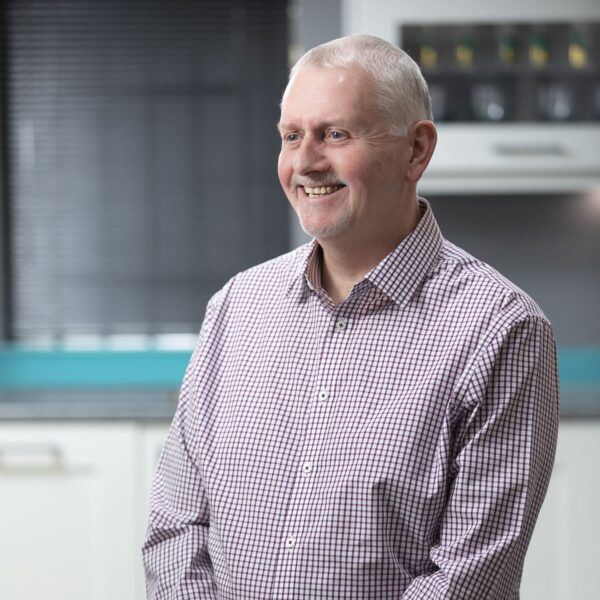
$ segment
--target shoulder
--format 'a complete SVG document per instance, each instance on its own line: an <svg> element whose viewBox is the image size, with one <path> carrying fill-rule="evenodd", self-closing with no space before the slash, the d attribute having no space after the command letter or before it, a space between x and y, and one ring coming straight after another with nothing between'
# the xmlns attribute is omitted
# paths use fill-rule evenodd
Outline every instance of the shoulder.
<svg viewBox="0 0 600 600"><path fill-rule="evenodd" d="M233 276L222 288L213 295L208 304L208 310L214 311L230 305L242 302L247 306L252 303L264 304L264 302L270 303L274 300L282 298L296 276L298 276L310 249L311 241L288 252L242 271Z"/></svg>
<svg viewBox="0 0 600 600"><path fill-rule="evenodd" d="M551 324L541 308L530 295L491 266L452 243L444 239L439 261L433 273L434 287L445 300L445 318L455 323L455 328L468 341L467 364L458 387L473 379L473 375L489 369L503 352L524 354L523 348L519 349L519 344L528 344L527 354L534 357L542 351L541 345L550 348L555 344Z"/></svg>
<svg viewBox="0 0 600 600"><path fill-rule="evenodd" d="M478 315L485 320L495 323L496 328L513 325L518 322L529 319L538 320L549 323L548 319L536 301L525 291L486 262L475 257L456 245L444 239L440 254L440 259L432 274L432 278L443 290L449 304L454 304L465 316L470 315L474 318Z"/></svg>
<svg viewBox="0 0 600 600"><path fill-rule="evenodd" d="M487 263L473 256L453 243L444 240L437 265L431 274L432 287L443 300L444 321L451 320L453 337L464 340L462 348L466 359L455 387L458 397L466 398L467 390L478 392L470 399L481 397L495 367L501 364L512 373L520 373L532 368L549 368L554 364L556 344L550 322L535 300L524 290Z"/></svg>
<svg viewBox="0 0 600 600"><path fill-rule="evenodd" d="M253 290L262 286L267 285L273 290L273 288L280 290L296 275L298 271L303 265L311 245L310 241L284 254L266 261L241 272L236 275L237 285L242 288L249 288Z"/></svg>

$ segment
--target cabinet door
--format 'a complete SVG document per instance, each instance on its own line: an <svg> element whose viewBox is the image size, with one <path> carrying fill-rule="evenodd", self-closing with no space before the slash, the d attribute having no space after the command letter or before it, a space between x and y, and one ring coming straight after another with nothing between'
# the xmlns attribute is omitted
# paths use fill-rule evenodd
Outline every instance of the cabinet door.
<svg viewBox="0 0 600 600"><path fill-rule="evenodd" d="M600 556L600 512L597 507L600 496L600 423L596 421L561 421L556 460L547 496L540 513L525 562L521 590L521 600L563 600L569 598L580 600L597 600L600 596L597 585L597 561Z"/></svg>
<svg viewBox="0 0 600 600"><path fill-rule="evenodd" d="M141 555L141 549L146 537L150 490L160 455L162 451L167 434L169 425L165 423L141 426L139 435L140 461L139 459L138 481L136 506L138 510L136 521L136 547L139 560L135 570L136 586L136 598L140 600L145 599L145 580Z"/></svg>
<svg viewBox="0 0 600 600"><path fill-rule="evenodd" d="M135 433L132 425L42 424L33 426L0 423L0 532L0 597L9 600L30 600L35 597L53 600L131 600L134 596L134 565L139 559L133 550L135 539Z"/></svg>

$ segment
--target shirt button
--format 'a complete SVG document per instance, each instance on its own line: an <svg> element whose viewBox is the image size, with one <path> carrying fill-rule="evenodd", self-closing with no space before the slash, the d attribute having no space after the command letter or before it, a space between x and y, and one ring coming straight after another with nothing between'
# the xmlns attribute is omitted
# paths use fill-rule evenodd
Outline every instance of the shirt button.
<svg viewBox="0 0 600 600"><path fill-rule="evenodd" d="M347 325L347 320L341 318L336 321L335 326L336 330L339 331L343 331L346 329Z"/></svg>
<svg viewBox="0 0 600 600"><path fill-rule="evenodd" d="M311 462L305 462L303 466L303 473L305 476L309 475L312 471L313 467Z"/></svg>
<svg viewBox="0 0 600 600"><path fill-rule="evenodd" d="M296 541L294 537L289 535L285 542L287 547L289 550L293 549L296 543Z"/></svg>
<svg viewBox="0 0 600 600"><path fill-rule="evenodd" d="M321 390L318 396L320 401L326 401L329 397L328 392L324 390Z"/></svg>

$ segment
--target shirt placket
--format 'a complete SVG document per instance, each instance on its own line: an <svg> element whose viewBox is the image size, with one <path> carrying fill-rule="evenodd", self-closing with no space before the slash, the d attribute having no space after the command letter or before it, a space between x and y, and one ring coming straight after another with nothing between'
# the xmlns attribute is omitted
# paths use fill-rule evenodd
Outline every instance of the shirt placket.
<svg viewBox="0 0 600 600"><path fill-rule="evenodd" d="M285 522L278 567L274 580L273 598L289 598L294 588L294 581L299 569L299 561L306 561L312 558L305 553L305 541L310 532L312 515L319 508L315 506L318 486L327 478L325 463L322 459L322 447L327 434L333 403L337 402L341 393L340 384L336 374L346 346L352 333L352 316L355 302L346 302L333 307L326 302L322 302L315 295L312 300L318 324L315 329L318 347L310 396L307 402L302 451L298 455L295 478ZM300 586L296 591L302 593Z"/></svg>

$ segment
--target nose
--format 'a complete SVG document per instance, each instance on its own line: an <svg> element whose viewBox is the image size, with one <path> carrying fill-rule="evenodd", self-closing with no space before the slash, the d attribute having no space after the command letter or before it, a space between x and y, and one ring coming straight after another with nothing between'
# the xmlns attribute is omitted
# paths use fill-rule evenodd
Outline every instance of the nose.
<svg viewBox="0 0 600 600"><path fill-rule="evenodd" d="M321 141L310 135L306 135L302 140L294 155L293 164L294 171L299 174L308 174L316 171L318 172L327 171L329 167Z"/></svg>

